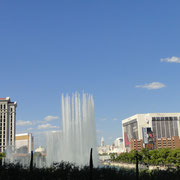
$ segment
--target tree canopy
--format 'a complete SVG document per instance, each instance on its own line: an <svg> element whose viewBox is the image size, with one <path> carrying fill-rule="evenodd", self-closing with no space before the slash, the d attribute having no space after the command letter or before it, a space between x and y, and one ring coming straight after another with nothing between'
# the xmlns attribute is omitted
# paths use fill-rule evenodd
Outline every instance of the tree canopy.
<svg viewBox="0 0 180 180"><path fill-rule="evenodd" d="M150 150L143 148L139 153L138 151L138 156L139 162L143 164L156 165L172 165L178 167L180 167L180 149L171 149L165 148L157 150ZM111 160L117 162L131 163L135 163L136 157L136 150L134 150L130 152L125 152L118 155L119 156L111 155Z"/></svg>

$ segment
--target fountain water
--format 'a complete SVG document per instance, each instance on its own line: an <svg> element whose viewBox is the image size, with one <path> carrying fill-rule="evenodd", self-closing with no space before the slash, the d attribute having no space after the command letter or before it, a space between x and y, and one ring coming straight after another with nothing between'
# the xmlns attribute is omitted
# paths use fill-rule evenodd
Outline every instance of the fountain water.
<svg viewBox="0 0 180 180"><path fill-rule="evenodd" d="M74 163L78 165L87 165L89 162L90 153L90 149L93 148L93 162L96 167L98 163L97 153L95 124L94 117L94 103L92 95L87 94L83 93L81 98L79 93L72 94L72 98L68 95L62 95L62 103L61 107L62 115L62 131L48 134L47 139L47 166L55 162L65 161Z"/></svg>

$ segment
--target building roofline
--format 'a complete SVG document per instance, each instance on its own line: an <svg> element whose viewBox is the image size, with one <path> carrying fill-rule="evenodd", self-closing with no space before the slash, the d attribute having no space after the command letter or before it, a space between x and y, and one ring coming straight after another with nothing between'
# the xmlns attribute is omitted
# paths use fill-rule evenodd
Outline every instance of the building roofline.
<svg viewBox="0 0 180 180"><path fill-rule="evenodd" d="M10 97L5 97L7 98L0 98L0 101L4 101L9 103L10 104L14 104L17 108L17 102L15 101L16 102L11 102Z"/></svg>
<svg viewBox="0 0 180 180"><path fill-rule="evenodd" d="M150 116L155 115L159 116L170 115L168 116L178 114L180 115L180 112L172 112L170 113L149 113L139 114L135 114L124 119L122 119L122 122L127 121L140 115Z"/></svg>
<svg viewBox="0 0 180 180"><path fill-rule="evenodd" d="M151 114L149 115L154 114L180 114L180 112L153 112L149 113L138 113L131 116L128 117L130 117L138 115L146 115Z"/></svg>
<svg viewBox="0 0 180 180"><path fill-rule="evenodd" d="M16 136L25 136L30 134L32 133L23 133L19 134L14 135Z"/></svg>
<svg viewBox="0 0 180 180"><path fill-rule="evenodd" d="M0 98L0 100L6 101L10 101L10 97L5 97L7 98Z"/></svg>

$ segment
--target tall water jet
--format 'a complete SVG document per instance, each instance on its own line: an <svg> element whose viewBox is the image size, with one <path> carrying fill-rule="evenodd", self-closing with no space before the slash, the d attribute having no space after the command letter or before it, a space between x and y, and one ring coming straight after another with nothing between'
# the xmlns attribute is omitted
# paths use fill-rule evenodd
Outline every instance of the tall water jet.
<svg viewBox="0 0 180 180"><path fill-rule="evenodd" d="M61 105L62 119L62 130L58 133L54 133L48 134L47 141L47 160L48 164L55 162L65 161L74 163L78 165L88 165L89 161L89 156L91 148L93 148L93 159L94 165L98 164L96 140L95 122L94 117L94 101L92 95L87 94L83 93L81 98L79 93L72 94L72 98L68 95L62 95Z"/></svg>

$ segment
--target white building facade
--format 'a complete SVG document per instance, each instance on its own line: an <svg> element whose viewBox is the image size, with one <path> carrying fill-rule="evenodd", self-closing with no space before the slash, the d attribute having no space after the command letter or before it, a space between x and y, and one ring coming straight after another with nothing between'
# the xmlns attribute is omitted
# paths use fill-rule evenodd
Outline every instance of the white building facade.
<svg viewBox="0 0 180 180"><path fill-rule="evenodd" d="M119 137L115 139L114 144L114 152L118 154L122 153L124 151L123 146L123 137Z"/></svg>
<svg viewBox="0 0 180 180"><path fill-rule="evenodd" d="M115 139L114 144L115 147L122 147L123 145L123 137L119 137Z"/></svg>
<svg viewBox="0 0 180 180"><path fill-rule="evenodd" d="M15 127L16 121L16 111L17 103L15 102L11 102L9 97L5 98L0 98L0 152L4 152L8 146L14 148L15 144L15 137L16 125Z"/></svg>
<svg viewBox="0 0 180 180"><path fill-rule="evenodd" d="M173 136L180 136L180 113L150 113L146 114L137 114L126 119L122 120L123 143L123 147L124 151L130 151L130 143L131 139L143 139L143 128L148 128L149 126L153 132L154 137L158 138L156 139L167 137L165 138L170 138Z"/></svg>

